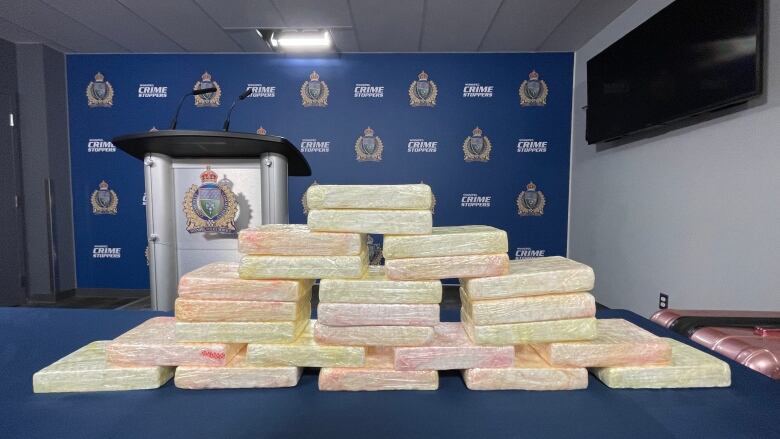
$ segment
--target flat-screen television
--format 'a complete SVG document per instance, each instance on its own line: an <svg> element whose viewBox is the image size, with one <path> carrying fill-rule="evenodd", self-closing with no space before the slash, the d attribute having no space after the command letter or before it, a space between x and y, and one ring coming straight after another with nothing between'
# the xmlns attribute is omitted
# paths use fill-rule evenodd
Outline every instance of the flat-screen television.
<svg viewBox="0 0 780 439"><path fill-rule="evenodd" d="M667 125L698 115L748 101L762 93L763 75L763 54L764 0L677 0L587 62L587 86L586 139L589 144L606 142L656 127Z"/></svg>

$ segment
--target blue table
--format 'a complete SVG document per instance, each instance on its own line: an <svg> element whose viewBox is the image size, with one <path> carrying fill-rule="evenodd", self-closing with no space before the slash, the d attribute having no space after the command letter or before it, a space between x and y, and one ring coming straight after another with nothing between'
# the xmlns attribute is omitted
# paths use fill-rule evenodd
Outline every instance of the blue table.
<svg viewBox="0 0 780 439"><path fill-rule="evenodd" d="M479 392L467 390L458 373L442 372L438 392L318 392L316 370L305 373L297 387L288 389L191 391L174 388L172 381L158 390L70 394L32 394L31 374L91 341L113 338L159 312L5 308L0 310L0 438L150 438L154 437L221 438L393 438L463 437L538 438L556 437L579 438L742 437L761 438L780 437L780 384L731 361L733 384L731 388L671 390L611 390L591 376L588 390L560 392L531 392L515 391ZM676 335L629 311L610 310L599 312L599 318L625 318L657 334L682 340ZM456 311L443 311L443 320L458 320Z"/></svg>

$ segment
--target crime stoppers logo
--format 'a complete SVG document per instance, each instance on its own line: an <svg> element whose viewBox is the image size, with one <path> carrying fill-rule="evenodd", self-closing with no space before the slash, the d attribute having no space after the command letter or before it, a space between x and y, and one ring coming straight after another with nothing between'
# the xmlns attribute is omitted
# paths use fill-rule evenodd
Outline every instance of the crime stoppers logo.
<svg viewBox="0 0 780 439"><path fill-rule="evenodd" d="M526 185L526 190L521 192L517 197L516 202L518 209L518 214L521 216L542 216L544 213L544 208L546 204L546 199L541 190L537 190L536 183L530 182Z"/></svg>
<svg viewBox="0 0 780 439"><path fill-rule="evenodd" d="M121 259L121 247L110 247L107 245L94 245L92 252L92 257L96 259Z"/></svg>
<svg viewBox="0 0 780 439"><path fill-rule="evenodd" d="M276 97L276 86L271 86L265 85L258 83L247 83L246 89L252 90L248 98L272 98Z"/></svg>
<svg viewBox="0 0 780 439"><path fill-rule="evenodd" d="M356 83L354 89L354 98L383 98L384 94L384 86L376 86L366 83Z"/></svg>
<svg viewBox="0 0 780 439"><path fill-rule="evenodd" d="M478 83L466 83L463 88L463 98L492 98L494 86L490 85L482 85Z"/></svg>
<svg viewBox="0 0 780 439"><path fill-rule="evenodd" d="M96 138L92 139L89 139L87 145L88 153L116 152L116 147L112 143L101 138Z"/></svg>
<svg viewBox="0 0 780 439"><path fill-rule="evenodd" d="M517 247L515 254L515 259L528 259L533 258L544 257L546 251L543 249L533 249L529 247Z"/></svg>
<svg viewBox="0 0 780 439"><path fill-rule="evenodd" d="M491 207L492 196L488 196L470 193L463 193L461 200L461 207L466 207L487 208Z"/></svg>
<svg viewBox="0 0 780 439"><path fill-rule="evenodd" d="M300 143L300 148L301 152L318 153L328 153L330 149L330 141L325 141L319 140L315 138L311 138L307 139L302 139Z"/></svg>
<svg viewBox="0 0 780 439"><path fill-rule="evenodd" d="M464 160L467 162L485 162L489 161L492 147L491 143L488 137L483 134L482 130L478 126L472 131L472 135L466 138L463 144Z"/></svg>
<svg viewBox="0 0 780 439"><path fill-rule="evenodd" d="M367 127L364 131L363 135L358 138L355 143L356 159L361 162L368 161L382 161L383 144L381 139L375 135L373 128Z"/></svg>
<svg viewBox="0 0 780 439"><path fill-rule="evenodd" d="M138 98L167 98L167 86L160 86L150 83L146 84L139 84L138 89Z"/></svg>
<svg viewBox="0 0 780 439"><path fill-rule="evenodd" d="M438 142L436 141L427 140L420 138L414 138L408 140L407 148L408 152L413 153L433 153L437 152Z"/></svg>
<svg viewBox="0 0 780 439"><path fill-rule="evenodd" d="M524 139L518 139L517 148L517 153L543 153L547 152L548 145L548 141L543 141L530 138Z"/></svg>

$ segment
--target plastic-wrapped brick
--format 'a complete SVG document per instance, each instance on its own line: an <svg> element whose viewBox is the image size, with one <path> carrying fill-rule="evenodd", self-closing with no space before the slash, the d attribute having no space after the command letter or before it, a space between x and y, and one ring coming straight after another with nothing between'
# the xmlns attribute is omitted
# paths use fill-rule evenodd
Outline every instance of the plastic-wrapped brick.
<svg viewBox="0 0 780 439"><path fill-rule="evenodd" d="M461 279L461 284L464 288L468 297L473 300L504 298L537 295L592 291L594 284L594 274L592 268L584 264L559 256L515 260L509 261L508 273L487 278L469 279Z"/></svg>
<svg viewBox="0 0 780 439"><path fill-rule="evenodd" d="M395 390L438 390L438 372L432 370L428 371L399 371L394 369L392 355L386 352L370 349L367 355L365 366L357 368L322 368L319 373L318 386L321 391L372 391Z"/></svg>
<svg viewBox="0 0 780 439"><path fill-rule="evenodd" d="M480 367L485 368L500 368L513 366L515 354L513 346L477 346L470 340L459 322L443 322L434 327L435 335L433 340L428 345L417 347L394 347L394 369L399 370L444 370L463 369Z"/></svg>
<svg viewBox="0 0 780 439"><path fill-rule="evenodd" d="M174 383L176 387L186 389L227 389L250 388L272 388L293 387L297 385L302 373L302 369L298 367L283 366L269 367L259 367L246 362L246 351L241 351L228 365L221 367L204 367L188 366L178 367L175 372Z"/></svg>
<svg viewBox="0 0 780 439"><path fill-rule="evenodd" d="M396 325L407 326L433 326L439 323L440 308L438 304L363 304L341 303L319 303L317 311L318 320L321 324L331 326L392 326Z"/></svg>
<svg viewBox="0 0 780 439"><path fill-rule="evenodd" d="M281 322L176 322L175 329L176 340L180 342L214 342L237 343L291 343L298 337L308 323L310 316L310 305L305 307L298 320Z"/></svg>
<svg viewBox="0 0 780 439"><path fill-rule="evenodd" d="M187 322L253 322L276 321L289 321L294 320L298 317L305 307L310 306L310 298L308 295L296 302L271 302L249 301L201 300L191 300L179 298L175 300L175 314L177 320Z"/></svg>
<svg viewBox="0 0 780 439"><path fill-rule="evenodd" d="M364 365L366 348L361 346L342 346L321 344L314 339L313 328L315 322L313 319L299 337L293 342L286 344L247 344L247 361L258 366L288 366L311 367L360 367Z"/></svg>
<svg viewBox="0 0 780 439"><path fill-rule="evenodd" d="M567 319L589 317L594 317L596 309L594 297L589 293L577 293L534 296L489 300L470 301L461 287L461 303L475 325L485 325Z"/></svg>
<svg viewBox="0 0 780 439"><path fill-rule="evenodd" d="M340 232L374 234L421 235L431 233L432 227L432 212L428 210L368 210L346 209L309 210L307 221L309 228L314 231L331 232Z"/></svg>
<svg viewBox="0 0 780 439"><path fill-rule="evenodd" d="M586 368L556 367L548 365L529 345L518 345L516 349L514 366L507 368L475 368L463 370L463 377L467 387L471 390L514 390L547 391L585 389L588 384L588 376Z"/></svg>
<svg viewBox="0 0 780 439"><path fill-rule="evenodd" d="M499 276L507 272L509 264L508 254L503 254L434 257L395 259L385 259L385 267L387 278L395 280L415 280L482 277L487 276Z"/></svg>
<svg viewBox="0 0 780 439"><path fill-rule="evenodd" d="M310 294L313 281L296 279L292 280L269 279L265 280L257 280L241 279L238 273L240 265L236 262L216 262L204 266L182 276L178 288L178 296L182 298L202 300L230 300L263 301L297 301Z"/></svg>
<svg viewBox="0 0 780 439"><path fill-rule="evenodd" d="M433 327L429 326L360 326L342 327L322 325L318 320L314 325L314 336L317 343L354 346L418 346L428 343L433 339L434 333Z"/></svg>
<svg viewBox="0 0 780 439"><path fill-rule="evenodd" d="M360 254L355 256L268 256L246 255L242 257L239 269L239 274L242 279L311 279L334 278L361 278L368 269L367 249L364 248Z"/></svg>
<svg viewBox="0 0 780 439"><path fill-rule="evenodd" d="M113 364L127 366L173 366L186 365L209 366L224 366L244 347L240 344L217 342L195 343L182 343L177 341L175 335L175 324L176 320L172 317L154 317L118 337L107 345L106 350L107 360Z"/></svg>
<svg viewBox="0 0 780 439"><path fill-rule="evenodd" d="M387 259L469 255L477 255L506 253L508 249L508 240L506 231L483 225L467 225L468 226L433 227L431 235L389 235L384 237L383 246L383 256Z"/></svg>
<svg viewBox="0 0 780 439"><path fill-rule="evenodd" d="M319 303L360 303L439 304L442 299L442 285L439 280L419 281L403 281L389 280L385 274L383 266L369 266L367 273L361 279L323 279L319 285Z"/></svg>
<svg viewBox="0 0 780 439"><path fill-rule="evenodd" d="M731 385L731 375L729 365L713 356L673 339L665 339L672 346L672 356L671 363L666 365L623 366L590 369L594 375L606 385L612 388L640 388L647 389L670 388L721 387L727 387Z"/></svg>
<svg viewBox="0 0 780 439"><path fill-rule="evenodd" d="M545 344L534 344L533 346L548 363L558 366L583 367L604 367L651 364L667 364L671 361L672 349L666 340L651 333L623 319L599 319L597 323L597 336L594 340L580 341L556 342Z"/></svg>
<svg viewBox="0 0 780 439"><path fill-rule="evenodd" d="M308 188L305 195L306 204L309 209L373 209L431 210L433 205L433 195L430 187L425 184L411 184L407 185L313 185Z"/></svg>
<svg viewBox="0 0 780 439"><path fill-rule="evenodd" d="M50 365L35 373L32 380L34 393L78 392L117 391L155 389L166 383L174 374L174 367L150 366L134 366L126 367L116 366L108 363L106 356L106 347L109 341L95 341L62 358Z"/></svg>
<svg viewBox="0 0 780 439"><path fill-rule="evenodd" d="M270 224L242 230L238 234L239 253L258 255L295 256L335 256L358 255L366 244L366 236L358 233L346 233L312 232L306 224Z"/></svg>
<svg viewBox="0 0 780 439"><path fill-rule="evenodd" d="M511 345L571 340L588 340L596 337L596 318L586 318L533 322L490 325L474 325L471 321L470 316L461 308L461 319L465 330L474 343L482 345Z"/></svg>

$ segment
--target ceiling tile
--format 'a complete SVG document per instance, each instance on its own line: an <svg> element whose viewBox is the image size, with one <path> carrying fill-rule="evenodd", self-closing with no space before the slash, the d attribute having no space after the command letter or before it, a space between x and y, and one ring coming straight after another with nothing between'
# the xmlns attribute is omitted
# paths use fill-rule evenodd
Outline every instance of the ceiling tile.
<svg viewBox="0 0 780 439"><path fill-rule="evenodd" d="M96 9L95 0L42 0L47 4L55 9L114 41L131 51L138 52L154 52L181 51L182 47L178 45L145 21L119 3L113 0L100 2L100 8Z"/></svg>
<svg viewBox="0 0 780 439"><path fill-rule="evenodd" d="M39 35L22 28L11 22L4 19L0 19L0 38L1 38L14 43L43 43L58 50L65 52L70 51L70 49L45 38Z"/></svg>
<svg viewBox="0 0 780 439"><path fill-rule="evenodd" d="M284 21L288 27L348 27L352 26L347 0L274 0L273 2L281 13Z"/></svg>
<svg viewBox="0 0 780 439"><path fill-rule="evenodd" d="M359 47L362 52L418 52L423 16L423 1L417 0L396 0L392 1L380 0L355 0L350 3L355 23L355 28Z"/></svg>
<svg viewBox="0 0 780 439"><path fill-rule="evenodd" d="M359 50L356 36L354 29L333 29L331 32L335 46L341 52L358 52Z"/></svg>
<svg viewBox="0 0 780 439"><path fill-rule="evenodd" d="M0 16L20 27L79 52L126 52L126 49L101 35L91 30L82 24L63 14L38 0L0 0Z"/></svg>
<svg viewBox="0 0 780 439"><path fill-rule="evenodd" d="M199 5L190 0L118 0L129 9L165 34L186 50L194 52L229 52L242 51L241 47L222 30L212 17L203 11Z"/></svg>
<svg viewBox="0 0 780 439"><path fill-rule="evenodd" d="M537 49L547 51L573 51L580 48L605 27L637 1L638 0L582 0Z"/></svg>
<svg viewBox="0 0 780 439"><path fill-rule="evenodd" d="M481 51L533 51L538 47L576 5L579 0L505 0L502 4L495 19L480 48Z"/></svg>
<svg viewBox="0 0 780 439"><path fill-rule="evenodd" d="M284 21L275 6L271 4L270 0L195 0L203 9L207 13L223 28L256 28L260 27L264 28L285 27Z"/></svg>
<svg viewBox="0 0 780 439"><path fill-rule="evenodd" d="M231 38L241 46L244 51L249 52L271 52L271 50L266 43L266 42L259 37L254 29L233 29L226 31Z"/></svg>
<svg viewBox="0 0 780 439"><path fill-rule="evenodd" d="M477 50L502 0L491 0L456 2L449 0L428 0L426 4L425 17L421 47L421 51L461 52Z"/></svg>

